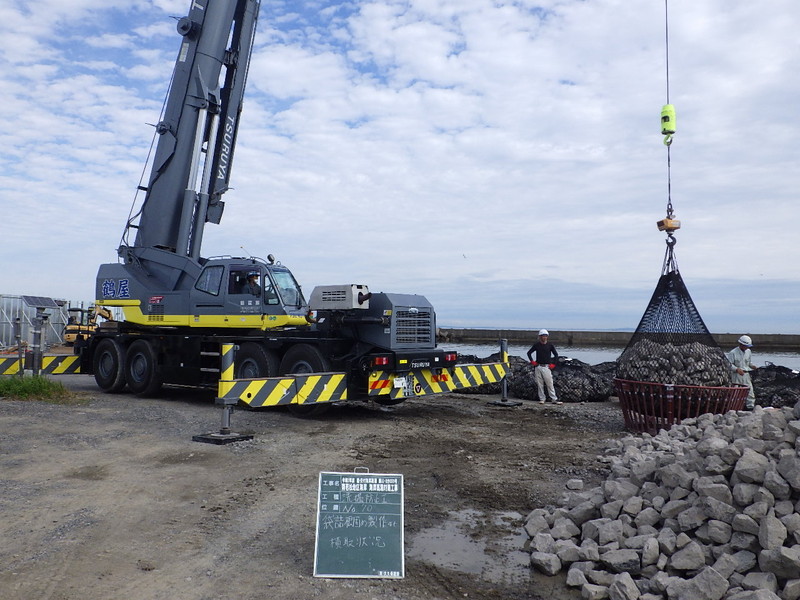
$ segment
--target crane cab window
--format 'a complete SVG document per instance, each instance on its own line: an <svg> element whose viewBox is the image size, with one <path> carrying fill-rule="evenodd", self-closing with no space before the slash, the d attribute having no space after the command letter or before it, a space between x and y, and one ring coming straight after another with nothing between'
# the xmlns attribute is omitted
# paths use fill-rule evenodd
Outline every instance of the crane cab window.
<svg viewBox="0 0 800 600"><path fill-rule="evenodd" d="M251 269L233 270L230 273L228 291L229 294L247 296L251 298L255 296L263 299L264 303L271 305L275 305L279 304L279 299L274 286L269 276L250 268Z"/></svg>
<svg viewBox="0 0 800 600"><path fill-rule="evenodd" d="M261 275L259 271L252 269L244 269L242 270L231 270L229 278L228 293L236 295L261 296Z"/></svg>
<svg viewBox="0 0 800 600"><path fill-rule="evenodd" d="M220 292L224 269L222 266L212 266L203 270L200 275L195 284L195 289L208 293L215 296L218 296Z"/></svg>
<svg viewBox="0 0 800 600"><path fill-rule="evenodd" d="M271 272L275 279L281 297L285 306L302 306L305 302L300 288L290 271L282 269L275 269Z"/></svg>

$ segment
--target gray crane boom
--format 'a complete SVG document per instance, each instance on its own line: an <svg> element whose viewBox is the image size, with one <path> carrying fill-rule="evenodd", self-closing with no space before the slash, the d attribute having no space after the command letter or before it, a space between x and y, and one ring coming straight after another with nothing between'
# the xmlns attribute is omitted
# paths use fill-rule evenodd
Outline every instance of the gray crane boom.
<svg viewBox="0 0 800 600"><path fill-rule="evenodd" d="M135 249L157 248L196 260L199 256L205 222L219 223L224 205L220 197L227 190L260 0L193 0L189 14L178 22L177 30L183 37L162 119L157 126L158 141L138 225L128 224L137 230L134 248L120 247L120 255L130 262L137 253ZM220 85L223 66L225 71Z"/></svg>

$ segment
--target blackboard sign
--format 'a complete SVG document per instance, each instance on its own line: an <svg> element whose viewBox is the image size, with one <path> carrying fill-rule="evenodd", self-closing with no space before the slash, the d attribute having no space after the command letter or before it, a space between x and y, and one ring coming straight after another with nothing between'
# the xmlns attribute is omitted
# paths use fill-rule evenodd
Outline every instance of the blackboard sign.
<svg viewBox="0 0 800 600"><path fill-rule="evenodd" d="M348 473L321 472L319 481L314 577L343 577L404 578L403 527L403 476L398 474Z"/></svg>

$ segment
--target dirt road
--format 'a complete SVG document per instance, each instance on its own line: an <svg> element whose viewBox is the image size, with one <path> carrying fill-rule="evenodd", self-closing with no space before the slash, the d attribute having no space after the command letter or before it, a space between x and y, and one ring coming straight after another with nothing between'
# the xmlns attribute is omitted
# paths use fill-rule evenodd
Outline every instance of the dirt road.
<svg viewBox="0 0 800 600"><path fill-rule="evenodd" d="M98 393L90 376L56 377L89 399L78 407L0 400L0 598L9 599L95 600L116 598L201 600L266 598L339 600L484 598L557 600L580 597L563 586L563 576L548 578L530 572L521 520L531 509L554 503L569 478L582 477L590 486L605 476L596 459L604 440L622 434L622 418L615 403L543 407L527 401L519 408L495 408L487 403L497 397L457 395L410 401L392 408L363 405L336 407L320 419L300 419L281 411L235 411L232 422L233 430L254 435L253 441L221 446L192 442L192 435L218 430L221 414L209 394L172 389L156 400ZM405 573L405 579L326 579L313 577L317 485L320 471L350 472L364 466L374 473L402 473L405 481Z"/></svg>

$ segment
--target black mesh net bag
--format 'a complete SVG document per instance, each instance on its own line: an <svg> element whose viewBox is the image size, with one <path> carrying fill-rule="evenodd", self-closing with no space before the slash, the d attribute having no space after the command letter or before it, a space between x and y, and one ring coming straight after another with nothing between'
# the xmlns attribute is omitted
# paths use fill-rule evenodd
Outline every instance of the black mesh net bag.
<svg viewBox="0 0 800 600"><path fill-rule="evenodd" d="M675 238L670 237L667 241L667 250L660 279L638 326L617 362L616 378L634 381L703 386L730 386L730 364L704 323L679 273L674 253Z"/></svg>

